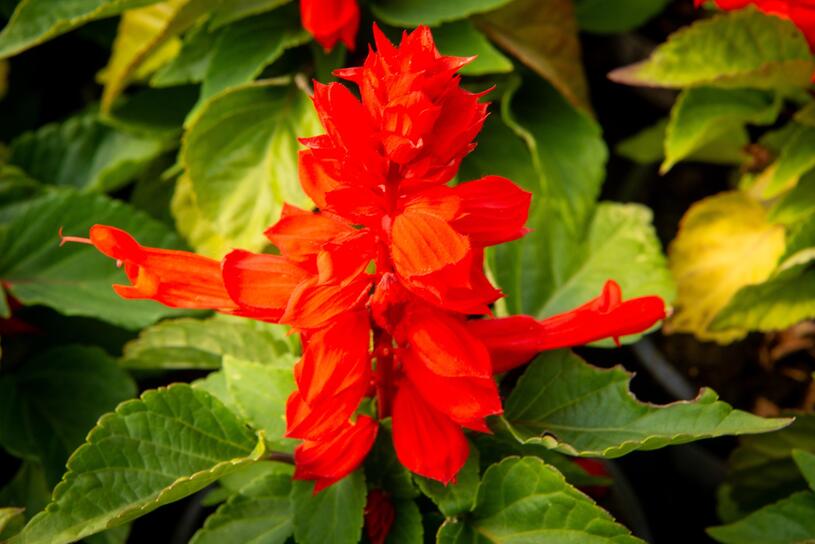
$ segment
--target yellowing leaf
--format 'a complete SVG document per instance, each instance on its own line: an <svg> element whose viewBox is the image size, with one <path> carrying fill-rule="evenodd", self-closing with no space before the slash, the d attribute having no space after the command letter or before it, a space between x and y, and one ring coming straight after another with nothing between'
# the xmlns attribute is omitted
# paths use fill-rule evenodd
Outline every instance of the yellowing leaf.
<svg viewBox="0 0 815 544"><path fill-rule="evenodd" d="M516 0L500 9L474 18L476 24L489 38L547 80L572 104L586 111L590 110L587 84L582 65L577 23L572 2L568 0Z"/></svg>
<svg viewBox="0 0 815 544"><path fill-rule="evenodd" d="M171 209L178 231L196 252L210 257L220 259L231 249L231 243L215 231L212 225L202 214L197 205L191 179L186 175L182 175L177 181L171 204Z"/></svg>
<svg viewBox="0 0 815 544"><path fill-rule="evenodd" d="M743 192L726 192L705 199L695 204L683 217L678 235L669 248L669 263L678 285L678 294L675 304L675 313L665 325L666 333L689 332L704 340L714 340L720 343L727 343L746 335L746 330L711 331L709 326L716 316L742 287L763 282L769 277L784 249L784 232L782 227L769 223L764 207Z"/></svg>
<svg viewBox="0 0 815 544"><path fill-rule="evenodd" d="M105 86L102 98L102 110L109 111L113 103L130 82L147 76L177 55L180 48L180 42L177 36L190 27L211 8L219 3L219 0L167 0L141 8L127 11L122 16L110 61L104 71Z"/></svg>

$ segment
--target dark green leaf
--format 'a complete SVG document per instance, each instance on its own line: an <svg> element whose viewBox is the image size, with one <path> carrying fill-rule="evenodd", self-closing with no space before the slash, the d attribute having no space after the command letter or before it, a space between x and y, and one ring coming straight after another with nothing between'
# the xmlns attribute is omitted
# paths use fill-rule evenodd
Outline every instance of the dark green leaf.
<svg viewBox="0 0 815 544"><path fill-rule="evenodd" d="M447 517L453 517L471 510L474 506L480 477L480 470L478 450L471 446L470 454L465 465L456 476L456 482L446 486L434 480L418 476L414 479L420 489L438 506L440 511Z"/></svg>
<svg viewBox="0 0 815 544"><path fill-rule="evenodd" d="M477 56L474 60L460 70L460 74L474 76L496 73L510 73L513 68L512 62L499 52L473 25L468 19L446 24L434 29L433 34L437 47L441 53L445 55L466 57Z"/></svg>
<svg viewBox="0 0 815 544"><path fill-rule="evenodd" d="M810 489L815 490L815 453L804 450L793 450L792 455L793 459L810 487Z"/></svg>
<svg viewBox="0 0 815 544"><path fill-rule="evenodd" d="M473 14L493 10L509 2L511 0L449 0L442 2L431 0L376 0L371 6L372 12L380 19L394 26L414 27L420 25L427 25L432 26L465 18Z"/></svg>
<svg viewBox="0 0 815 544"><path fill-rule="evenodd" d="M709 528L707 533L716 540L724 544L805 544L815 540L815 495L810 491L795 494L778 502L765 507L732 524Z"/></svg>
<svg viewBox="0 0 815 544"><path fill-rule="evenodd" d="M297 544L324 544L328 542L335 544L356 544L360 540L363 523L363 512L366 502L367 493L364 474L358 470L315 495L313 491L313 481L293 481L291 499L294 512L294 533Z"/></svg>
<svg viewBox="0 0 815 544"><path fill-rule="evenodd" d="M618 33L632 30L640 26L659 13L667 6L670 0L618 0L612 3L605 0L576 0L575 6L578 20L581 30L597 33Z"/></svg>
<svg viewBox="0 0 815 544"><path fill-rule="evenodd" d="M422 515L416 503L411 499L395 499L393 503L395 511L395 518L385 541L386 544L422 544L424 541L424 529L422 521Z"/></svg>

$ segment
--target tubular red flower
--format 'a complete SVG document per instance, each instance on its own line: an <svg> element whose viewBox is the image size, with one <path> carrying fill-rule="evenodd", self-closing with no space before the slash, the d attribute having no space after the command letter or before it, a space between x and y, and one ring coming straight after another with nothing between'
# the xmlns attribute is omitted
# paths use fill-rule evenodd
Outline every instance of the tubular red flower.
<svg viewBox="0 0 815 544"><path fill-rule="evenodd" d="M300 0L300 7L302 26L319 42L327 52L333 49L338 41L342 41L348 49L355 50L355 38L359 27L360 13L356 0Z"/></svg>

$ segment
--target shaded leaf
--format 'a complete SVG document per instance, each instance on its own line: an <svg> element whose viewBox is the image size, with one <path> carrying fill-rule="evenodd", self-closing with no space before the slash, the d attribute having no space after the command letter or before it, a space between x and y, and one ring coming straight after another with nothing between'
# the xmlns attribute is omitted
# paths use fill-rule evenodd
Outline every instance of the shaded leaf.
<svg viewBox="0 0 815 544"><path fill-rule="evenodd" d="M391 25L398 26L414 27L420 25L434 26L443 23L463 19L473 14L489 11L508 3L511 0L450 0L443 2L439 2L432 0L375 0L371 5L372 10L377 18Z"/></svg>
<svg viewBox="0 0 815 544"><path fill-rule="evenodd" d="M436 45L440 52L445 55L465 57L476 56L474 60L458 72L464 75L475 76L496 73L510 73L513 69L512 62L497 50L473 25L468 19L442 25L434 29L433 34Z"/></svg>
<svg viewBox="0 0 815 544"><path fill-rule="evenodd" d="M474 507L480 479L479 451L471 445L469 456L464 466L456 476L456 482L448 485L444 485L434 480L419 476L415 476L415 481L424 494L428 496L438 507L441 512L447 517L453 517L469 511Z"/></svg>
<svg viewBox="0 0 815 544"><path fill-rule="evenodd" d="M321 129L309 97L294 86L278 81L262 81L228 90L208 101L189 126L182 149L182 159L191 180L198 208L211 223L216 232L230 241L232 245L255 250L267 244L262 231L277 220L284 201L298 206L309 207L308 200L299 185L297 167L298 137L314 136Z"/></svg>
<svg viewBox="0 0 815 544"><path fill-rule="evenodd" d="M45 478L45 472L41 464L33 461L24 461L14 476L0 491L0 504L24 508L29 517L43 510L50 500L51 488Z"/></svg>
<svg viewBox="0 0 815 544"><path fill-rule="evenodd" d="M791 419L765 419L737 410L720 400L711 389L703 389L694 401L680 401L664 406L656 406L640 402L627 390L631 375L620 367L607 370L592 367L568 350L545 353L529 366L505 404L505 419L513 433L521 442L538 443L571 455L615 458L636 450L650 450L712 437L766 432L779 429L789 424Z"/></svg>
<svg viewBox="0 0 815 544"><path fill-rule="evenodd" d="M815 539L815 494L808 491L795 494L778 502L765 507L732 524L709 528L706 532L717 541L726 544L805 544Z"/></svg>
<svg viewBox="0 0 815 544"><path fill-rule="evenodd" d="M154 87L167 87L201 82L204 78L214 51L213 43L217 40L220 31L212 31L209 25L201 24L186 32L182 39L181 47L176 56L160 67L153 75L150 80L150 85Z"/></svg>
<svg viewBox="0 0 815 544"><path fill-rule="evenodd" d="M393 500L395 512L395 518L385 541L386 544L422 544L424 541L424 531L422 515L415 501L408 499Z"/></svg>
<svg viewBox="0 0 815 544"><path fill-rule="evenodd" d="M0 275L10 293L26 305L45 304L67 315L78 315L98 318L131 329L141 328L163 317L179 312L150 301L122 300L110 287L115 283L128 283L124 272L116 267L115 263L91 246L76 243L59 248L58 230L63 227L65 234L84 236L95 223L112 225L129 231L142 245L174 249L183 247L181 241L161 223L119 201L115 201L101 195L82 194L65 190L53 192L26 204L5 228L0 228Z"/></svg>
<svg viewBox="0 0 815 544"><path fill-rule="evenodd" d="M292 485L291 500L294 513L294 532L296 541L300 544L324 544L328 542L339 544L356 544L360 540L363 524L363 513L366 502L367 492L363 471L357 470L336 483L314 495L312 481L294 481Z"/></svg>
<svg viewBox="0 0 815 544"><path fill-rule="evenodd" d="M293 0L243 0L240 2L227 2L220 5L214 12L211 19L211 27L218 28L227 24L241 19L247 17L270 11L280 6L290 2Z"/></svg>
<svg viewBox="0 0 815 544"><path fill-rule="evenodd" d="M792 456L795 462L811 489L815 490L815 453L804 450L792 450Z"/></svg>
<svg viewBox="0 0 815 544"><path fill-rule="evenodd" d="M815 214L815 171L803 176L796 186L786 193L773 204L769 211L768 219L773 222L782 223L788 225L795 225Z"/></svg>
<svg viewBox="0 0 815 544"><path fill-rule="evenodd" d="M597 33L618 33L632 30L640 26L665 9L670 0L618 0L612 3L605 0L576 0L575 6L578 22L581 30Z"/></svg>
<svg viewBox="0 0 815 544"><path fill-rule="evenodd" d="M765 208L743 192L725 192L696 202L683 217L678 235L669 247L669 263L677 283L678 291L674 314L665 324L666 332L689 332L701 339L726 343L746 335L746 329L711 330L711 324L718 314L741 288L762 282L769 278L784 248L784 229L769 222Z"/></svg>
<svg viewBox="0 0 815 544"><path fill-rule="evenodd" d="M213 369L220 368L224 357L228 355L247 360L257 361L277 367L291 369L295 359L291 337L287 337L285 327L253 320L216 316L205 320L185 318L164 321L142 331L138 337L125 345L121 365L130 369L180 369L184 368Z"/></svg>
<svg viewBox="0 0 815 544"><path fill-rule="evenodd" d="M528 66L553 85L572 104L587 111L591 110L587 84L581 61L581 54L573 3L569 0L515 0L500 9L475 18L477 26L502 48Z"/></svg>
<svg viewBox="0 0 815 544"><path fill-rule="evenodd" d="M698 22L675 33L645 61L612 71L609 77L614 81L630 85L678 88L706 85L720 87L751 87L763 89L780 89L808 86L815 64L807 42L802 33L790 21L761 13L751 6L744 9L727 12Z"/></svg>
<svg viewBox="0 0 815 544"><path fill-rule="evenodd" d="M86 443L74 453L68 463L68 471L54 492L51 503L45 511L34 517L20 534L11 540L11 544L68 543L139 517L162 505L178 500L205 487L220 477L261 457L264 453L263 444L237 417L212 396L181 383L166 388L147 392L140 399L122 403L114 413L104 416L88 437Z"/></svg>
<svg viewBox="0 0 815 544"><path fill-rule="evenodd" d="M24 526L24 520L23 516L24 510L23 508L8 507L2 507L0 510L0 538L6 539L17 533Z"/></svg>
<svg viewBox="0 0 815 544"><path fill-rule="evenodd" d="M537 542L555 542L635 544L641 542L588 497L569 485L557 470L532 457L512 457L488 468L479 487L477 505L470 516L458 519L448 519L439 531L438 540L440 544Z"/></svg>

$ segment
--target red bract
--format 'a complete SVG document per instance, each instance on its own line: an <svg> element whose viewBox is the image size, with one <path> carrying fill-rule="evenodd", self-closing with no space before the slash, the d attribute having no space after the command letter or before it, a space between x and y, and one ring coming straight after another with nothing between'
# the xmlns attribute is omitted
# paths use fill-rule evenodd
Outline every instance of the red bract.
<svg viewBox="0 0 815 544"><path fill-rule="evenodd" d="M523 315L493 320L488 306L502 295L483 274L484 247L523 237L531 196L508 180L494 175L448 187L463 157L474 148L473 139L484 121L487 108L478 95L462 90L456 71L471 59L440 56L428 28L420 27L395 47L375 28L378 52L371 51L363 66L338 72L359 86L361 100L340 84L316 85L314 101L327 134L302 141L308 148L300 153L301 184L320 209L310 212L287 206L280 220L265 233L280 255L233 251L219 263L196 255L141 247L126 234L111 227L94 226L89 241L106 254L122 262L133 285L116 289L123 297L152 299L169 305L216 310L290 325L301 334L304 354L294 369L297 388L286 405L288 436L305 441L295 450L296 478L316 480L316 491L342 478L361 463L376 438L377 419L391 418L395 453L408 470L445 483L453 481L469 455L464 429L489 433L486 418L503 412L494 375L529 361L536 353L645 331L665 316L663 301L654 296L624 301L617 283L609 281L600 296L575 310L540 321Z"/></svg>
<svg viewBox="0 0 815 544"><path fill-rule="evenodd" d="M792 21L802 32L806 37L811 47L815 51L815 1L811 0L713 0L719 8L726 10L740 9L752 5L764 13L778 16ZM701 6L707 0L694 0L696 7Z"/></svg>
<svg viewBox="0 0 815 544"><path fill-rule="evenodd" d="M371 544L384 544L387 538L395 519L396 513L393 503L384 491L377 489L371 489L368 494L367 501L364 512L366 533Z"/></svg>
<svg viewBox="0 0 815 544"><path fill-rule="evenodd" d="M303 26L326 51L333 49L338 41L343 42L349 50L354 50L357 31L359 26L360 12L356 0L300 0L301 21Z"/></svg>

